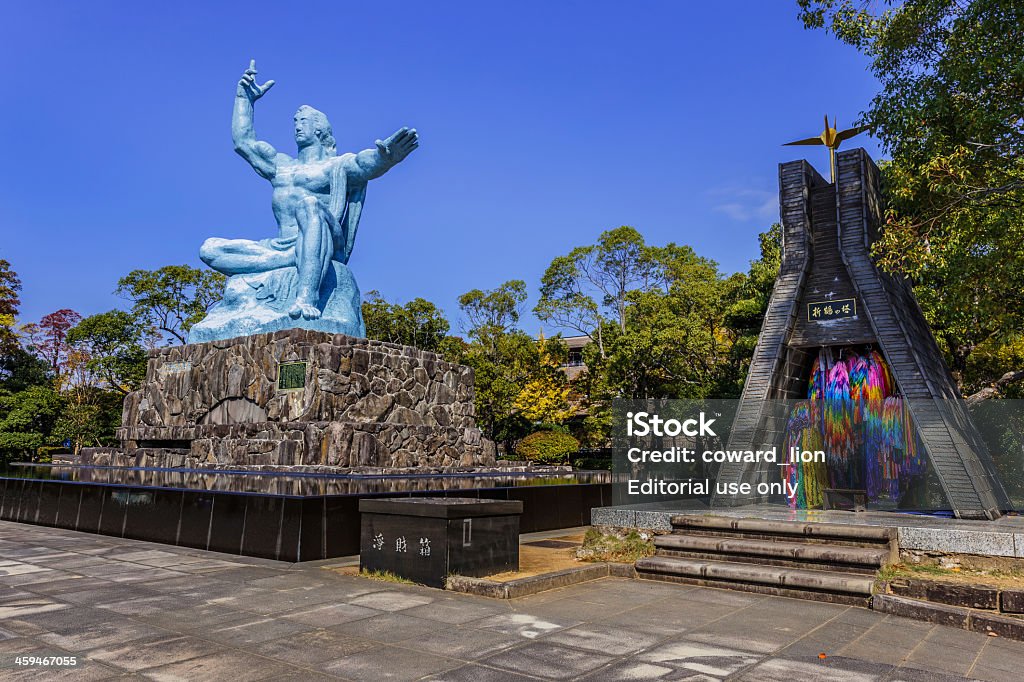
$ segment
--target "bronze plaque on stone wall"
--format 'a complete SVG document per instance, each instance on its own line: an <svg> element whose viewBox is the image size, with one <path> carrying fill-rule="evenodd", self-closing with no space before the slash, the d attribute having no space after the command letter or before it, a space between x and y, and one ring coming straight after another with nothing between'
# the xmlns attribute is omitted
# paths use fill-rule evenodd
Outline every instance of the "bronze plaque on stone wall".
<svg viewBox="0 0 1024 682"><path fill-rule="evenodd" d="M303 389L305 386L305 381L307 362L288 362L279 364L278 381L278 390L288 390Z"/></svg>

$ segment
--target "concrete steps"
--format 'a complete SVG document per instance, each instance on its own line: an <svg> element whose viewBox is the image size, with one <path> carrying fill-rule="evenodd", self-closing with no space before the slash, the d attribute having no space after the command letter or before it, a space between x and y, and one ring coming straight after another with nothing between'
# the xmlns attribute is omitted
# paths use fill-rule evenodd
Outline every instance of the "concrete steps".
<svg viewBox="0 0 1024 682"><path fill-rule="evenodd" d="M877 570L896 559L895 533L893 529L872 526L780 521L722 516L677 515L672 518L673 533L655 537L656 555L636 562L637 577L866 606L870 599Z"/></svg>
<svg viewBox="0 0 1024 682"><path fill-rule="evenodd" d="M672 534L655 538L655 545L666 556L685 556L734 561L803 568L833 568L848 572L873 575L888 561L890 554L888 547L884 549L786 541L775 541L764 539L729 538Z"/></svg>

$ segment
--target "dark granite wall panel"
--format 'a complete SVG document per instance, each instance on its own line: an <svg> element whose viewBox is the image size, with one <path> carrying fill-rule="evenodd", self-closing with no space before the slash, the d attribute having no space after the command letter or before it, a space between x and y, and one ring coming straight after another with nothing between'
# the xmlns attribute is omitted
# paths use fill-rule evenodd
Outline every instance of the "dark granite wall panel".
<svg viewBox="0 0 1024 682"><path fill-rule="evenodd" d="M301 531L299 537L301 560L306 561L328 558L325 552L325 498L320 498L302 499L301 520Z"/></svg>
<svg viewBox="0 0 1024 682"><path fill-rule="evenodd" d="M551 494L557 491L555 486L525 486L508 489L508 500L518 500L523 502L523 513L520 521L521 532L526 533L553 529L560 527L557 523L557 512L554 512L556 503Z"/></svg>
<svg viewBox="0 0 1024 682"><path fill-rule="evenodd" d="M211 514L214 504L212 493L184 491L182 495L180 527L178 538L178 545L183 546L206 549L209 536Z"/></svg>
<svg viewBox="0 0 1024 682"><path fill-rule="evenodd" d="M360 515L358 509L358 497L327 497L325 501L325 514L327 525L326 533L327 550L328 556L345 556L357 554L359 550L360 534Z"/></svg>
<svg viewBox="0 0 1024 682"><path fill-rule="evenodd" d="M23 522L30 523L34 522L35 515L38 508L40 488L42 484L38 481L26 481L22 494L16 520Z"/></svg>
<svg viewBox="0 0 1024 682"><path fill-rule="evenodd" d="M178 527L182 506L182 491L170 490L154 490L149 492L148 497L136 496L128 510L125 524L124 537L176 545Z"/></svg>
<svg viewBox="0 0 1024 682"><path fill-rule="evenodd" d="M7 520L15 520L15 514L20 496L20 488L24 485L24 481L20 480L9 480L5 487L3 500L0 503L0 518Z"/></svg>
<svg viewBox="0 0 1024 682"><path fill-rule="evenodd" d="M246 531L242 543L242 553L251 556L256 556L273 559L277 558L282 516L284 511L283 498L263 496L251 496L247 498L246 513Z"/></svg>
<svg viewBox="0 0 1024 682"><path fill-rule="evenodd" d="M50 485L42 484L39 489L39 500L35 516L32 522L40 525L51 526L55 525L56 519L63 490L68 487L65 485Z"/></svg>
<svg viewBox="0 0 1024 682"><path fill-rule="evenodd" d="M103 504L103 498L104 488L100 486L84 485L82 490L76 530L88 532L98 532L100 516Z"/></svg>
<svg viewBox="0 0 1024 682"><path fill-rule="evenodd" d="M63 489L61 493L54 525L57 527L74 530L76 528L83 487L85 486L70 484L61 485Z"/></svg>
<svg viewBox="0 0 1024 682"><path fill-rule="evenodd" d="M459 519L448 522L448 572L464 576L477 577L503 572L518 570L519 558L519 519L517 515L482 517L467 519Z"/></svg>
<svg viewBox="0 0 1024 682"><path fill-rule="evenodd" d="M302 499L286 498L283 500L284 510L281 519L280 537L277 554L274 558L284 561L295 562L300 560L299 548L302 514Z"/></svg>
<svg viewBox="0 0 1024 682"><path fill-rule="evenodd" d="M445 550L447 535L445 519L377 514L362 514L362 536L360 558L360 568L369 571L387 571L416 582L437 587L443 587L447 564ZM420 555L420 539L426 539L432 549L429 554Z"/></svg>
<svg viewBox="0 0 1024 682"><path fill-rule="evenodd" d="M238 555L242 552L242 545L243 529L247 524L246 510L248 497L243 495L219 494L214 496L212 510L212 521L210 527L209 550Z"/></svg>
<svg viewBox="0 0 1024 682"><path fill-rule="evenodd" d="M98 532L105 535L122 536L128 507L131 499L133 489L107 487L103 489L103 506L99 521Z"/></svg>

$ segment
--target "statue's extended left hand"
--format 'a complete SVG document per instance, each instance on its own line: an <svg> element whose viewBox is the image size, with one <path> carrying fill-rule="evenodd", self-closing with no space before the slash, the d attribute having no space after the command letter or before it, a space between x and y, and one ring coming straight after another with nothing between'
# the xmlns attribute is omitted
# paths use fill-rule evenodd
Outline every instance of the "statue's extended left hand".
<svg viewBox="0 0 1024 682"><path fill-rule="evenodd" d="M385 140L377 140L375 144L379 152L383 158L391 163L397 163L403 160L414 150L418 147L418 135L417 130L403 127Z"/></svg>

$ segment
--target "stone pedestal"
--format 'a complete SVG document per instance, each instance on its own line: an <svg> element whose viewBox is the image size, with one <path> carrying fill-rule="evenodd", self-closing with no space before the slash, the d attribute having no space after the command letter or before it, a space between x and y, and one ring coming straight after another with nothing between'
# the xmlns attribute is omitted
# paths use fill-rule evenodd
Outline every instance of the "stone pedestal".
<svg viewBox="0 0 1024 682"><path fill-rule="evenodd" d="M493 466L495 444L482 438L474 418L472 369L446 362L435 354L410 347L309 330L290 330L163 349L151 353L144 385L125 399L119 450L96 449L84 454L94 464L198 467L209 464L356 467L412 467Z"/></svg>

